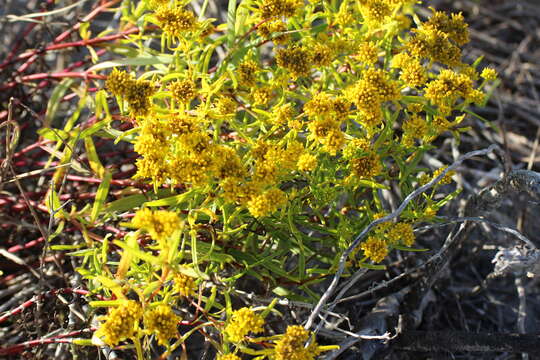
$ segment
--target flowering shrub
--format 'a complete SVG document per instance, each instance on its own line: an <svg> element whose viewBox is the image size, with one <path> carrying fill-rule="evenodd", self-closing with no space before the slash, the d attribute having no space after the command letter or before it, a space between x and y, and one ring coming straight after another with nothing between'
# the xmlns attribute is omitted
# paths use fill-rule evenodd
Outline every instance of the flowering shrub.
<svg viewBox="0 0 540 360"><path fill-rule="evenodd" d="M228 20L224 25L205 17L208 0L202 8L190 6L189 1L142 0L123 10L123 26L139 26L140 32L129 36L117 47L122 59L96 64L93 69L108 74L104 86L94 97L94 109L99 121L99 136L107 136L132 143L137 154L135 179L152 187L102 204L92 216L105 222L127 211L136 215L122 224L130 230L124 238L112 241L118 252L108 252L108 242L92 243L80 270L92 290L120 300L93 302L94 306L112 307L93 340L113 346L126 339L134 343L140 358L145 357L142 342L155 338L165 348L163 356L169 355L196 331L211 337L220 359L239 359L242 353L262 358L311 360L332 346L304 345L311 333L299 326L290 325L282 335L266 336L265 318L274 310L275 302L260 309L232 308L239 278L258 282L276 295L311 303L317 302L316 285L332 274L341 253L367 224L385 215L380 190L395 188L404 196L443 170L431 174L417 165L439 136L449 133L458 138L468 104L485 104L484 84L496 80L496 72L462 62L461 47L468 42L467 26L462 15L432 11L431 17L423 22L415 13L415 0L314 1L288 0L229 0ZM348 265L351 271L358 267L385 268L379 264L395 250L414 250L414 223L433 220L437 212L454 194L435 201L436 190L411 203L396 224L380 224L356 250ZM133 126L127 130L119 130L112 114ZM179 317L174 309L183 306L190 315ZM190 328L183 333L177 331L180 324ZM138 300L126 300L129 292ZM106 194L107 184L100 189Z"/></svg>

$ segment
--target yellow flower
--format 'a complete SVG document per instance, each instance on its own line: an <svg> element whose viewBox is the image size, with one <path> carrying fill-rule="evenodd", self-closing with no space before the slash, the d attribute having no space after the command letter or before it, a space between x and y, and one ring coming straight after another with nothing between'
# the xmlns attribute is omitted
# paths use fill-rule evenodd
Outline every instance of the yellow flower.
<svg viewBox="0 0 540 360"><path fill-rule="evenodd" d="M378 59L378 54L379 50L375 43L368 41L366 41L361 44L358 50L356 57L362 62L369 65L372 65L376 63Z"/></svg>
<svg viewBox="0 0 540 360"><path fill-rule="evenodd" d="M234 177L238 178L245 175L245 170L240 158L235 150L223 145L219 145L214 150L214 160L216 163L216 176L220 179L224 179L230 177Z"/></svg>
<svg viewBox="0 0 540 360"><path fill-rule="evenodd" d="M297 164L298 170L307 172L309 171L313 171L317 166L317 157L313 155L308 153L303 153L299 158Z"/></svg>
<svg viewBox="0 0 540 360"><path fill-rule="evenodd" d="M231 318L224 331L229 341L237 343L243 341L246 335L251 332L256 334L263 332L264 320L260 315L255 313L250 309L245 307L233 312Z"/></svg>
<svg viewBox="0 0 540 360"><path fill-rule="evenodd" d="M409 247L413 245L415 241L415 237L412 226L411 224L403 222L398 222L392 226L387 235L389 242L393 244L401 241L404 245Z"/></svg>
<svg viewBox="0 0 540 360"><path fill-rule="evenodd" d="M299 325L295 325L291 326L288 326L285 334L276 343L274 351L275 351L274 360L314 360L319 355L320 351L318 348L318 344L314 341L307 347L304 346L309 337L309 332Z"/></svg>
<svg viewBox="0 0 540 360"><path fill-rule="evenodd" d="M340 123L328 117L312 121L308 124L308 128L310 131L309 138L315 140L324 146L324 150L334 156L343 146L345 142L344 133L340 129Z"/></svg>
<svg viewBox="0 0 540 360"><path fill-rule="evenodd" d="M496 70L492 68L486 67L488 68L484 68L481 73L481 77L485 79L485 80L492 81L496 80L498 76Z"/></svg>
<svg viewBox="0 0 540 360"><path fill-rule="evenodd" d="M367 112L371 112L376 109L380 109L380 106L382 101L378 91L372 84L365 80L360 80L351 88L347 89L346 93L347 99L356 105L359 109Z"/></svg>
<svg viewBox="0 0 540 360"><path fill-rule="evenodd" d="M151 179L152 183L158 186L166 182L168 178L170 178L170 173L168 164L164 161L163 157L158 157L153 155L149 155L142 158L138 158L135 163L137 170L136 175L135 173L134 178L147 179L147 178Z"/></svg>
<svg viewBox="0 0 540 360"><path fill-rule="evenodd" d="M373 153L366 156L356 157L358 158L352 158L349 162L351 173L355 178L359 179L372 178L380 174L382 170L381 160L377 154Z"/></svg>
<svg viewBox="0 0 540 360"><path fill-rule="evenodd" d="M317 43L312 45L310 49L311 54L313 63L313 65L318 66L328 66L331 64L334 57L333 50L330 46L321 43Z"/></svg>
<svg viewBox="0 0 540 360"><path fill-rule="evenodd" d="M347 144L347 145L343 151L343 154L345 158L351 158L356 157L360 155L364 155L364 153L368 152L370 145L369 141L367 139L359 138L355 138L350 140Z"/></svg>
<svg viewBox="0 0 540 360"><path fill-rule="evenodd" d="M220 182L220 186L223 190L223 196L226 201L234 203L239 203L246 206L249 200L258 195L260 188L260 184L256 182L251 181L247 182L240 178L228 177Z"/></svg>
<svg viewBox="0 0 540 360"><path fill-rule="evenodd" d="M154 84L152 82L145 80L136 80L129 83L125 93L125 98L128 103L131 112L133 116L143 116L147 115L150 111L151 104L150 100L150 96L154 94L155 92Z"/></svg>
<svg viewBox="0 0 540 360"><path fill-rule="evenodd" d="M234 354L226 354L218 356L217 360L241 360L241 358Z"/></svg>
<svg viewBox="0 0 540 360"><path fill-rule="evenodd" d="M413 139L417 139L421 140L428 132L428 125L424 118L417 114L414 114L406 120L403 124L402 128L404 132L404 136Z"/></svg>
<svg viewBox="0 0 540 360"><path fill-rule="evenodd" d="M283 49L283 48L277 50L275 56L277 65L286 69L290 72L293 78L296 78L304 76L309 76L312 66L312 55L310 51L302 47L297 46L293 46L288 48Z"/></svg>
<svg viewBox="0 0 540 360"><path fill-rule="evenodd" d="M171 9L165 6L161 6L155 13L155 16L158 21L160 27L169 35L175 37L180 37L184 33L188 31L193 31L197 29L198 25L195 14L191 11L180 8Z"/></svg>
<svg viewBox="0 0 540 360"><path fill-rule="evenodd" d="M399 78L407 85L411 87L419 87L423 85L427 82L428 78L427 71L425 67L423 67L419 61L411 58L411 61L403 66Z"/></svg>
<svg viewBox="0 0 540 360"><path fill-rule="evenodd" d="M182 273L180 273L174 277L174 287L175 291L179 293L181 296L188 297L193 296L195 292L195 287L196 287L195 283L194 278Z"/></svg>
<svg viewBox="0 0 540 360"><path fill-rule="evenodd" d="M391 80L388 72L382 69L368 68L362 74L364 81L368 83L372 90L378 94L382 102L387 101L397 100L400 96L399 87L396 81Z"/></svg>
<svg viewBox="0 0 540 360"><path fill-rule="evenodd" d="M360 247L364 251L364 255L370 259L377 263L381 262L388 254L388 250L386 242L382 239L375 237L370 236L367 240L362 243Z"/></svg>
<svg viewBox="0 0 540 360"><path fill-rule="evenodd" d="M247 87L251 87L256 84L257 77L257 73L259 70L259 66L255 61L250 60L240 63L237 69L238 77L240 81L240 85Z"/></svg>
<svg viewBox="0 0 540 360"><path fill-rule="evenodd" d="M274 109L272 118L272 122L277 125L284 125L286 124L293 119L295 115L295 111L294 107L291 103L287 103L285 104L280 106Z"/></svg>
<svg viewBox="0 0 540 360"><path fill-rule="evenodd" d="M231 97L227 96L220 96L217 101L216 104L216 108L219 114L222 115L230 115L235 113L238 106L238 104Z"/></svg>
<svg viewBox="0 0 540 360"><path fill-rule="evenodd" d="M261 36L261 37L266 39L270 39L276 44L284 44L288 42L291 36L288 34L275 35L275 33L281 33L287 31L287 25L284 21L280 20L276 20L274 21L269 21L265 23L258 27L257 31Z"/></svg>
<svg viewBox="0 0 540 360"><path fill-rule="evenodd" d="M310 117L315 117L329 114L330 112L334 110L334 102L329 94L322 92L312 96L314 97L304 104L303 109L306 114Z"/></svg>
<svg viewBox="0 0 540 360"><path fill-rule="evenodd" d="M193 99L197 95L196 88L196 84L192 80L186 79L184 80L176 81L170 84L169 87L173 97L177 102L182 103L187 103Z"/></svg>
<svg viewBox="0 0 540 360"><path fill-rule="evenodd" d="M114 68L110 74L107 78L105 85L107 89L115 96L122 96L126 94L128 89L131 85L134 80L131 75L124 71Z"/></svg>
<svg viewBox="0 0 540 360"><path fill-rule="evenodd" d="M438 184L441 185L446 185L451 183L452 181L452 176L456 173L453 171L448 171L444 176L439 182ZM445 166L441 168L434 171L432 176L432 180L433 179L440 175L447 167L448 166Z"/></svg>
<svg viewBox="0 0 540 360"><path fill-rule="evenodd" d="M110 309L105 321L96 332L96 336L103 337L106 344L113 346L125 339L135 336L142 313L142 309L139 303L135 301L127 301L114 309Z"/></svg>
<svg viewBox="0 0 540 360"><path fill-rule="evenodd" d="M425 97L431 101L434 105L448 104L452 104L460 97L465 98L469 96L473 90L472 81L466 74L460 74L448 69L442 70L437 78L426 85L425 92Z"/></svg>
<svg viewBox="0 0 540 360"><path fill-rule="evenodd" d="M451 18L443 12L434 11L432 7L433 13L430 19L422 24L421 28L425 31L440 31L448 35L448 38L455 42L459 45L462 46L469 42L468 24L464 20L464 16L460 13L456 14L456 13L451 14Z"/></svg>
<svg viewBox="0 0 540 360"><path fill-rule="evenodd" d="M260 13L262 19L266 19L276 17L290 17L294 16L297 11L303 6L303 0L261 0L259 5L259 9Z"/></svg>
<svg viewBox="0 0 540 360"><path fill-rule="evenodd" d="M388 3L384 0L367 0L360 2L360 11L364 19L364 21L371 30L376 29L385 23L387 18L392 14L392 10Z"/></svg>
<svg viewBox="0 0 540 360"><path fill-rule="evenodd" d="M279 189L276 188L272 188L257 196L255 196L247 202L247 206L250 213L255 217L261 217L266 216L271 214L286 203L287 197L285 193Z"/></svg>
<svg viewBox="0 0 540 360"><path fill-rule="evenodd" d="M257 88L253 93L253 101L254 99L253 105L268 105L268 104L272 99L273 92L271 87L265 86L263 87Z"/></svg>
<svg viewBox="0 0 540 360"><path fill-rule="evenodd" d="M164 240L168 238L177 230L182 228L182 223L176 212L161 210L153 211L147 208L144 208L137 211L132 221L133 226L147 231L154 240Z"/></svg>
<svg viewBox="0 0 540 360"><path fill-rule="evenodd" d="M145 331L156 335L159 345L167 345L170 338L178 338L179 335L178 330L178 324L182 319L174 313L171 307L164 304L159 304L156 308L146 311L144 315L144 321Z"/></svg>

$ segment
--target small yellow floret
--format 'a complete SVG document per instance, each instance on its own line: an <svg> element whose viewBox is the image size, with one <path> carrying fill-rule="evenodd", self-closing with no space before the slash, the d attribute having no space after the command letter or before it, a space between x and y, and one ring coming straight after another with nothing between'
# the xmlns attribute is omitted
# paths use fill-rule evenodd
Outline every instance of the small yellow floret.
<svg viewBox="0 0 540 360"><path fill-rule="evenodd" d="M415 236L413 230L412 225L404 222L400 222L393 225L387 235L388 240L392 243L396 243L400 242L409 247L413 245L415 240Z"/></svg>
<svg viewBox="0 0 540 360"><path fill-rule="evenodd" d="M155 308L145 312L144 319L145 330L150 333L156 335L159 344L163 345L167 345L170 338L178 338L179 335L178 330L178 324L182 319L174 313L171 307L165 304L161 304Z"/></svg>
<svg viewBox="0 0 540 360"><path fill-rule="evenodd" d="M273 188L268 190L262 194L254 197L248 201L247 206L249 211L253 216L257 217L261 217L269 215L276 211L277 209L285 204L287 200L286 194L282 190L275 188Z"/></svg>
<svg viewBox="0 0 540 360"><path fill-rule="evenodd" d="M182 273L180 273L174 277L174 290L182 296L187 297L194 295L196 286L195 283L194 278Z"/></svg>
<svg viewBox="0 0 540 360"><path fill-rule="evenodd" d="M297 163L298 170L303 171L312 171L316 168L317 164L317 157L313 155L308 153L305 153L301 155L300 156Z"/></svg>
<svg viewBox="0 0 540 360"><path fill-rule="evenodd" d="M107 78L105 85L107 89L115 96L122 96L126 94L129 87L134 80L131 75L124 71L114 68L110 74Z"/></svg>
<svg viewBox="0 0 540 360"><path fill-rule="evenodd" d="M105 321L96 332L96 336L103 337L105 343L111 346L117 345L121 341L127 338L133 337L136 333L137 328L142 314L142 309L139 303L135 301L126 301L125 303L113 309L110 309Z"/></svg>
<svg viewBox="0 0 540 360"><path fill-rule="evenodd" d="M154 240L164 240L171 236L175 231L182 228L182 223L176 212L161 210L153 211L147 208L144 208L137 211L131 223L136 227L147 231Z"/></svg>
<svg viewBox="0 0 540 360"><path fill-rule="evenodd" d="M388 248L386 243L384 240L377 237L370 237L366 241L362 243L360 247L364 252L365 256L377 263L381 262L388 254Z"/></svg>
<svg viewBox="0 0 540 360"><path fill-rule="evenodd" d="M491 68L487 67L489 68L485 68L482 70L481 77L485 79L485 80L492 81L496 80L498 76L497 72L495 69Z"/></svg>
<svg viewBox="0 0 540 360"><path fill-rule="evenodd" d="M309 337L309 332L299 325L292 326L288 326L286 332L281 339L276 342L275 349L275 360L313 360L319 355L320 351L318 348L318 344L314 341L307 347L304 346Z"/></svg>
<svg viewBox="0 0 540 360"><path fill-rule="evenodd" d="M186 79L185 80L181 80L174 82L169 85L170 90L174 99L180 103L186 103L192 100L197 95L196 88L196 84L192 80Z"/></svg>
<svg viewBox="0 0 540 360"><path fill-rule="evenodd" d="M237 343L243 341L246 335L251 332L256 334L263 332L264 319L258 314L248 308L245 307L233 312L231 319L224 331L230 341Z"/></svg>
<svg viewBox="0 0 540 360"><path fill-rule="evenodd" d="M241 358L234 354L224 354L226 355L222 355L218 356L217 360L241 360Z"/></svg>
<svg viewBox="0 0 540 360"><path fill-rule="evenodd" d="M168 35L175 37L180 37L184 32L196 30L198 25L195 14L191 11L180 8L171 9L165 6L161 6L155 13L155 16L159 23L159 25Z"/></svg>

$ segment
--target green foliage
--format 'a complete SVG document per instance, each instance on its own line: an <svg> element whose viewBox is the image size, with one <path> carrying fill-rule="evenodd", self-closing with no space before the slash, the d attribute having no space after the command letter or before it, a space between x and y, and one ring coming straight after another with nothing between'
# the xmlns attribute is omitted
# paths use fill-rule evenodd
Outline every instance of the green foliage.
<svg viewBox="0 0 540 360"><path fill-rule="evenodd" d="M318 301L317 284L332 275L341 254L364 227L385 214L380 189L397 188L403 197L435 175L417 165L442 134L449 133L459 139L461 123L470 103L485 103L484 84L496 78L488 70L482 83L475 67L462 63L460 47L468 41L467 27L461 15L435 12L424 23L415 15L414 1L401 0L329 1L275 0L229 0L226 24L217 24L203 13L195 14L187 1L143 0L122 7L122 27L136 26L141 30L110 46L119 58L93 65L92 71L109 72L104 88L80 103L93 109L98 120L80 132L71 125L63 129L44 129L42 135L61 144L84 140L91 171L102 179L92 206L59 213L64 219L76 219L83 227L117 220L122 212L136 213L132 220L121 224L130 230L123 240L97 242L86 235L87 249L70 249L83 260L80 270L90 290L118 300L94 305L112 307L93 342L99 345L133 341L139 357L144 357L145 344L154 334L169 355L192 333L203 328L217 329L222 336L210 339L224 360L242 352L258 358L284 359L287 352L297 354L297 359L310 359L332 347L310 345L311 352L295 346L295 336L303 342L310 336L293 326L284 334L262 338L265 316L279 316L270 304L260 316L257 308L233 311L231 303L240 279L248 277L276 295L309 303ZM436 212L458 193L436 200L439 188L412 202L397 224L380 224L352 255L348 267L385 268L380 264L393 250L414 251L414 223L436 220ZM113 174L101 164L93 139L101 137L130 142L138 154L136 179L152 184L149 191L134 189L118 200L110 201L108 194ZM183 321L169 309L183 303L192 311ZM119 130L112 118L117 115L134 123L130 130ZM192 328L182 336L171 324L172 319ZM72 83L65 81L54 92L56 100ZM66 150L61 163L73 162ZM50 123L57 105L50 104ZM51 201L59 207L52 190Z"/></svg>

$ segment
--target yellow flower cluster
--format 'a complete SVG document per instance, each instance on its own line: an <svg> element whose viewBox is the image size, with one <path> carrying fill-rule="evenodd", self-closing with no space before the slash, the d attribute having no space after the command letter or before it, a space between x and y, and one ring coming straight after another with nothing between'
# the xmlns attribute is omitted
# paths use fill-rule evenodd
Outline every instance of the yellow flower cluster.
<svg viewBox="0 0 540 360"><path fill-rule="evenodd" d="M259 26L257 30L261 37L265 39L271 39L276 44L286 44L290 39L289 34L285 34L275 35L278 33L282 33L287 31L287 25L283 20L278 19L273 21L268 21Z"/></svg>
<svg viewBox="0 0 540 360"><path fill-rule="evenodd" d="M105 343L111 346L117 345L122 340L135 336L139 325L139 321L142 316L142 308L138 302L130 300L115 308L110 309L105 321L96 332L96 336L102 337Z"/></svg>
<svg viewBox="0 0 540 360"><path fill-rule="evenodd" d="M267 19L275 17L290 17L294 16L297 11L301 8L303 4L303 0L260 0L259 7L260 17L263 19Z"/></svg>
<svg viewBox="0 0 540 360"><path fill-rule="evenodd" d="M364 0L359 2L360 4L360 11L365 22L370 29L376 29L385 23L392 13L392 8L387 0Z"/></svg>
<svg viewBox="0 0 540 360"><path fill-rule="evenodd" d="M191 11L177 7L172 9L166 6L161 6L156 10L155 15L159 25L163 30L164 32L173 37L181 37L185 32L194 31L198 28L198 23L195 14Z"/></svg>
<svg viewBox="0 0 540 360"><path fill-rule="evenodd" d="M410 39L406 45L406 48L410 54L416 58L426 58L432 61L441 63L451 67L457 66L461 64L461 51L460 47L469 41L468 28L461 14L452 14L450 19L444 12L435 12L430 19L419 26L415 31L415 36Z"/></svg>
<svg viewBox="0 0 540 360"><path fill-rule="evenodd" d="M276 108L275 109L271 120L274 124L282 126L287 124L293 119L295 115L295 110L291 103L287 103L285 104L280 106Z"/></svg>
<svg viewBox="0 0 540 360"><path fill-rule="evenodd" d="M153 211L147 208L144 208L137 211L132 221L133 226L147 231L154 240L160 241L165 240L171 236L175 231L181 229L183 225L176 212L161 210Z"/></svg>
<svg viewBox="0 0 540 360"><path fill-rule="evenodd" d="M378 237L374 236L370 236L368 239L361 244L360 248L364 251L364 255L373 261L377 263L381 262L388 254L388 248L386 242L382 239Z"/></svg>
<svg viewBox="0 0 540 360"><path fill-rule="evenodd" d="M317 42L310 47L310 50L312 58L313 65L318 67L329 66L332 62L334 58L334 49L327 45L322 43Z"/></svg>
<svg viewBox="0 0 540 360"><path fill-rule="evenodd" d="M286 48L281 48L277 50L275 56L277 64L281 67L289 71L292 77L296 78L304 76L309 76L313 64L313 60L311 52L306 48L299 46L293 46Z"/></svg>
<svg viewBox="0 0 540 360"><path fill-rule="evenodd" d="M374 177L378 175L382 172L382 166L380 158L376 153L371 153L366 156L357 157L350 159L349 163L351 174L354 178L361 179L369 179Z"/></svg>
<svg viewBox="0 0 540 360"><path fill-rule="evenodd" d="M237 104L231 97L227 96L220 96L215 105L219 115L226 116L233 115L236 111L238 105Z"/></svg>
<svg viewBox="0 0 540 360"><path fill-rule="evenodd" d="M195 292L196 285L195 284L194 278L182 273L180 273L174 277L174 290L182 296L187 297L194 296Z"/></svg>
<svg viewBox="0 0 540 360"><path fill-rule="evenodd" d="M353 86L346 91L346 98L357 106L363 123L367 128L372 128L378 125L382 122L382 111L381 106L383 102L396 100L400 98L399 84L394 80L392 80L388 72L382 69L368 68L363 73L363 79L360 80Z"/></svg>
<svg viewBox="0 0 540 360"><path fill-rule="evenodd" d="M313 96L309 101L304 104L303 109L306 114L311 118L315 118L319 117L330 116L336 118L341 118L345 116L349 111L350 105L345 99L341 98L332 98L329 93L322 92Z"/></svg>
<svg viewBox="0 0 540 360"><path fill-rule="evenodd" d="M307 125L310 132L309 139L313 139L323 145L324 150L334 156L343 146L345 142L345 138L343 132L340 128L341 123L330 117L326 117L312 121Z"/></svg>
<svg viewBox="0 0 540 360"><path fill-rule="evenodd" d="M304 347L306 342L310 336L308 331L301 326L297 325L288 326L285 334L276 343L274 350L274 360L313 360L318 356L320 352L317 344L314 340L309 346Z"/></svg>
<svg viewBox="0 0 540 360"><path fill-rule="evenodd" d="M114 68L109 75L105 83L107 90L116 96L121 96L127 93L127 91L133 80L131 76L127 72Z"/></svg>
<svg viewBox="0 0 540 360"><path fill-rule="evenodd" d="M171 307L164 304L159 304L156 308L146 311L144 315L144 321L145 331L156 336L160 345L167 345L170 338L176 338L179 336L178 331L178 324L182 319L174 313Z"/></svg>
<svg viewBox="0 0 540 360"><path fill-rule="evenodd" d="M405 146L412 146L415 139L422 140L428 133L429 128L425 118L415 113L405 120L402 125L403 133L402 141Z"/></svg>
<svg viewBox="0 0 540 360"><path fill-rule="evenodd" d="M371 41L364 41L360 46L356 55L356 58L360 61L368 65L372 65L376 63L378 59L379 49L375 43Z"/></svg>
<svg viewBox="0 0 540 360"><path fill-rule="evenodd" d="M318 161L316 156L308 153L303 153L299 158L297 164L298 170L307 172L309 171L313 171L317 166Z"/></svg>
<svg viewBox="0 0 540 360"><path fill-rule="evenodd" d="M426 85L425 92L425 97L430 100L433 104L438 106L440 111L444 114L448 113L457 100L461 98L471 102L482 102L484 95L480 90L473 88L473 84L471 78L465 74L459 74L449 69L445 69L440 72L437 78Z"/></svg>
<svg viewBox="0 0 540 360"><path fill-rule="evenodd" d="M411 56L407 52L403 52L398 54L392 59L391 66L395 68L400 68L400 75L399 79L403 81L406 85L411 87L416 88L423 86L427 82L428 78L428 73L425 67L421 64L420 60Z"/></svg>
<svg viewBox="0 0 540 360"><path fill-rule="evenodd" d="M489 81L493 81L497 79L498 75L495 69L491 68L487 67L489 68L485 68L482 70L481 77Z"/></svg>
<svg viewBox="0 0 540 360"><path fill-rule="evenodd" d="M241 358L234 354L226 354L218 356L217 360L241 360Z"/></svg>
<svg viewBox="0 0 540 360"><path fill-rule="evenodd" d="M267 190L261 194L253 197L247 202L247 207L250 213L255 217L260 217L265 216L274 212L279 208L283 206L287 201L287 195L281 190L276 188L272 188Z"/></svg>
<svg viewBox="0 0 540 360"><path fill-rule="evenodd" d="M446 185L451 183L452 181L452 176L456 173L453 171L448 171L444 176L439 182L438 184L441 185ZM443 167L438 169L433 172L432 179L436 178L438 176L447 168L447 166L443 166Z"/></svg>
<svg viewBox="0 0 540 360"><path fill-rule="evenodd" d="M135 80L127 73L121 70L113 69L106 82L106 88L114 95L124 98L127 102L132 115L135 116L144 116L149 113L151 105L150 98L155 92L154 84L152 82L144 80Z"/></svg>
<svg viewBox="0 0 540 360"><path fill-rule="evenodd" d="M169 85L170 90L172 94L173 99L180 103L186 103L190 101L195 97L197 93L196 88L196 84L191 80L187 79L185 80L175 81Z"/></svg>
<svg viewBox="0 0 540 360"><path fill-rule="evenodd" d="M245 307L233 312L231 318L224 331L229 341L236 343L243 341L246 335L251 332L255 334L263 332L264 320L260 315L248 308Z"/></svg>
<svg viewBox="0 0 540 360"><path fill-rule="evenodd" d="M273 95L273 91L271 87L267 86L263 86L265 87L260 87L256 89L253 93L253 105L267 105L269 104L271 100Z"/></svg>
<svg viewBox="0 0 540 360"><path fill-rule="evenodd" d="M257 74L259 70L259 65L255 62L251 60L247 60L239 64L237 71L238 77L242 86L249 87L254 86L256 82L257 78Z"/></svg>
<svg viewBox="0 0 540 360"><path fill-rule="evenodd" d="M405 245L409 247L413 245L415 241L415 237L412 226L411 224L404 222L399 222L392 225L386 235L387 238L390 244L394 244L400 242Z"/></svg>

